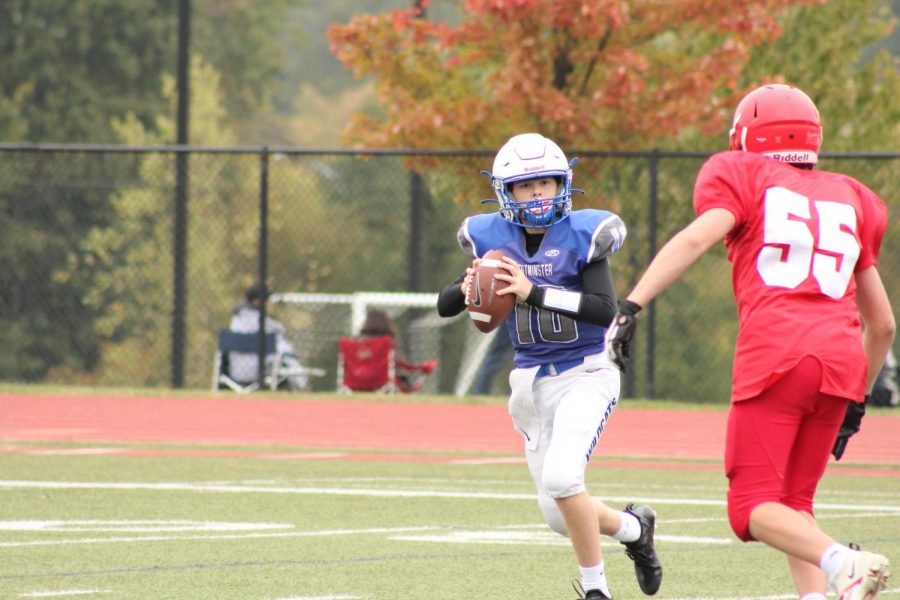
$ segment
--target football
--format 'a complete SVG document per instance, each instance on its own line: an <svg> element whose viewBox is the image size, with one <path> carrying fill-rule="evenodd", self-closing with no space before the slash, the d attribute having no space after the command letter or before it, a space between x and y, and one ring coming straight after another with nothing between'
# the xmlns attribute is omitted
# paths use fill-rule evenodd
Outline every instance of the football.
<svg viewBox="0 0 900 600"><path fill-rule="evenodd" d="M499 250L491 250L484 255L478 268L476 269L466 295L466 305L468 313L476 327L484 333L490 332L503 323L515 307L516 298L515 294L497 295L497 291L506 287L509 283L493 278L496 273L508 273L500 267L504 253Z"/></svg>

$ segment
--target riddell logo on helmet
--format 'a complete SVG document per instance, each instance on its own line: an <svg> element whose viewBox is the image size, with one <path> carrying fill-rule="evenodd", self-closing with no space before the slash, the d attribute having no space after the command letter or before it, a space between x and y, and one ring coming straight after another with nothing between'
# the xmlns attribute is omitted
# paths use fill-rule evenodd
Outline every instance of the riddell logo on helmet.
<svg viewBox="0 0 900 600"><path fill-rule="evenodd" d="M524 170L525 172L529 172L543 170L545 169L545 165L540 165L542 166L526 167Z"/></svg>
<svg viewBox="0 0 900 600"><path fill-rule="evenodd" d="M787 152L785 153L777 152L767 153L766 155L778 161L790 163L811 163L816 162L813 158L812 153L806 152Z"/></svg>

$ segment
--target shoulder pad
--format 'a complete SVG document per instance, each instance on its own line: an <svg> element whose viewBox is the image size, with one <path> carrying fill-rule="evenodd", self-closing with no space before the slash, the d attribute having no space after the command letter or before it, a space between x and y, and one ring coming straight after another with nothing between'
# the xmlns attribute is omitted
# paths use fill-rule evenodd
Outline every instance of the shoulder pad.
<svg viewBox="0 0 900 600"><path fill-rule="evenodd" d="M457 234L457 239L460 246L467 255L473 258L482 256L486 252L492 249L501 247L521 234L516 226L508 223L498 212L471 216L464 220Z"/></svg>
<svg viewBox="0 0 900 600"><path fill-rule="evenodd" d="M618 215L605 210L585 209L573 212L570 216L573 228L579 236L587 237L588 245L586 258L587 262L595 262L606 258L619 251L626 238L627 232L624 222Z"/></svg>

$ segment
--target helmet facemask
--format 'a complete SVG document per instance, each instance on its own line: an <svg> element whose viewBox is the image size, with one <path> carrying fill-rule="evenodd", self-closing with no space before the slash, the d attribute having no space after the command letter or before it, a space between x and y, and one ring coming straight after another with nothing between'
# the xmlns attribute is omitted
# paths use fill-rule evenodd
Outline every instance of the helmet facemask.
<svg viewBox="0 0 900 600"><path fill-rule="evenodd" d="M505 181L497 178L493 178L493 186L501 207L500 211L504 218L514 224L525 227L541 228L550 226L565 219L572 210L571 190L572 170L567 168L567 174L559 175L542 174L536 177L521 178L514 181ZM542 179L548 177L552 178L557 184L556 195L541 197L525 200L516 200L512 191L513 184L522 181Z"/></svg>

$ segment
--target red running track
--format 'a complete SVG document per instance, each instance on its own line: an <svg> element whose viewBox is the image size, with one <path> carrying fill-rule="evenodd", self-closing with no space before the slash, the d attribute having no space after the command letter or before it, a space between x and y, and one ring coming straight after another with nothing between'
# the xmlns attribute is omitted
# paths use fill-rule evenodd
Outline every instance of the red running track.
<svg viewBox="0 0 900 600"><path fill-rule="evenodd" d="M176 443L198 445L286 446L323 450L398 450L455 453L521 453L521 439L513 430L504 407L379 402L373 395L373 402L330 400L274 400L227 396L209 398L0 394L0 441L37 441L151 443ZM691 458L721 460L723 454L726 412L707 410L683 411L629 408L626 400L615 410L596 454L605 457ZM853 438L841 463L900 464L900 415L870 415L865 418L862 431Z"/></svg>

